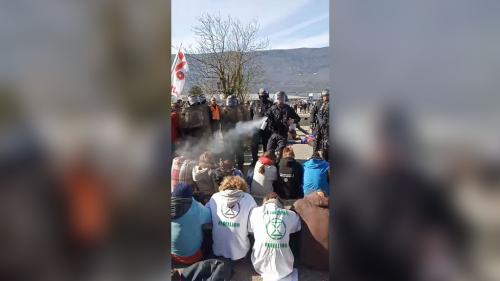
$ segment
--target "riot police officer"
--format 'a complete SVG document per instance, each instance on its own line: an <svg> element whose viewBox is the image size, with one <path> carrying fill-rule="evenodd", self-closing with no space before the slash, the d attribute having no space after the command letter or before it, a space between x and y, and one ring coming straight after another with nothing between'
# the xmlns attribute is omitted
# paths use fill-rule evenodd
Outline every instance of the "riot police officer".
<svg viewBox="0 0 500 281"><path fill-rule="evenodd" d="M311 117L311 127L313 132L316 136L316 141L314 147L314 151L321 151L323 158L328 161L329 135L329 89L324 89L321 94L322 100L316 103L311 112L310 119Z"/></svg>
<svg viewBox="0 0 500 281"><path fill-rule="evenodd" d="M264 89L260 89L258 93L259 100L252 103L250 107L250 119L255 120L259 119L264 117L273 104L269 99L269 93ZM269 130L257 129L254 135L253 133L251 146L252 162L251 166L254 166L258 160L258 155L259 145L262 144L263 146L263 150L266 150L268 141L272 133Z"/></svg>
<svg viewBox="0 0 500 281"><path fill-rule="evenodd" d="M287 99L286 93L282 91L278 91L275 95L276 103L270 108L266 114L267 120L267 124L272 132L272 134L268 142L266 150L278 150L277 162L278 164L282 156L282 152L287 143L288 138L288 134L290 125L294 123L297 124L300 122L300 118L293 108L286 103Z"/></svg>
<svg viewBox="0 0 500 281"><path fill-rule="evenodd" d="M205 114L204 114L206 117L207 113L209 117L207 125L210 126L210 121L212 118L212 114L208 103L207 102L206 96L204 94L200 94L202 95L199 95L199 104L203 106L202 108L208 112ZM209 131L211 131L211 127L210 130L206 130Z"/></svg>
<svg viewBox="0 0 500 281"><path fill-rule="evenodd" d="M226 99L226 103L221 112L221 128L223 137L225 144L228 150L226 152L231 158L231 159L235 158L239 170L243 170L244 158L244 150L243 139L235 139L228 140L226 137L226 133L230 130L234 128L238 122L248 121L248 112L245 110L244 105L240 104L236 96L234 95L229 95Z"/></svg>
<svg viewBox="0 0 500 281"><path fill-rule="evenodd" d="M187 103L189 105L183 108L180 115L179 126L182 132L182 135L187 138L188 141L193 139L195 140L199 140L209 136L210 134L210 122L209 109L206 104L201 104L199 96L189 95Z"/></svg>

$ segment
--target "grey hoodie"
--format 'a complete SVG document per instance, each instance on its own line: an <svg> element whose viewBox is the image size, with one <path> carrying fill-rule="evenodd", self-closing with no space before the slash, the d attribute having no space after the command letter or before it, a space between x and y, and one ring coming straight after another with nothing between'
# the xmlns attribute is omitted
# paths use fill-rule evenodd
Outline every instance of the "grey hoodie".
<svg viewBox="0 0 500 281"><path fill-rule="evenodd" d="M225 190L221 192L221 194L224 198L225 203L227 207L231 208L241 200L244 196L244 192L240 190L236 190L230 189L229 190Z"/></svg>

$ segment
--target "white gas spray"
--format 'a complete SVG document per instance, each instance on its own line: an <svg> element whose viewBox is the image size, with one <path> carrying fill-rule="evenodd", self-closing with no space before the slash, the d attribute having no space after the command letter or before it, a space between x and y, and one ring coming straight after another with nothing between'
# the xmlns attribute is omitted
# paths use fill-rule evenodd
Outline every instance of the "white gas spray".
<svg viewBox="0 0 500 281"><path fill-rule="evenodd" d="M247 138L253 135L257 129L261 128L262 124L268 119L265 117L260 119L243 122L238 122L234 128L224 133L222 138L219 136L213 136L207 139L201 139L194 141L186 142L176 151L178 155L181 155L191 159L197 160L198 156L202 154L203 152L208 151L215 155L232 151L235 149L239 149L238 144Z"/></svg>

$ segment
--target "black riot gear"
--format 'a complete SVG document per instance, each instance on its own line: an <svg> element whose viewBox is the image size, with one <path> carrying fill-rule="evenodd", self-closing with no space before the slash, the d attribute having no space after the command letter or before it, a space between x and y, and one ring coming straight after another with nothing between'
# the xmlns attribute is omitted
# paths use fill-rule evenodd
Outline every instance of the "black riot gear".
<svg viewBox="0 0 500 281"><path fill-rule="evenodd" d="M288 98L287 94L283 91L277 91L274 96L275 102L277 102L279 98L284 97L284 102L288 102Z"/></svg>
<svg viewBox="0 0 500 281"><path fill-rule="evenodd" d="M202 94L199 96L199 100L200 104L206 104L207 101L205 96L206 95Z"/></svg>
<svg viewBox="0 0 500 281"><path fill-rule="evenodd" d="M210 111L207 105L199 104L197 101L190 97L192 99L188 99L189 106L183 108L180 113L179 123L179 127L181 130L183 136L189 138L198 139L203 138L209 136L210 132ZM196 98L195 96L192 97Z"/></svg>
<svg viewBox="0 0 500 281"><path fill-rule="evenodd" d="M267 100L269 97L269 92L266 90L262 88L261 88L258 93L259 100Z"/></svg>
<svg viewBox="0 0 500 281"><path fill-rule="evenodd" d="M243 139L226 139L226 133L230 130L234 128L238 122L248 121L248 112L244 105L240 105L235 95L229 95L226 100L226 106L223 107L221 111L221 125L222 133L227 151L225 151L226 157L232 159L236 159L238 169L242 170L244 162L244 150Z"/></svg>
<svg viewBox="0 0 500 281"><path fill-rule="evenodd" d="M237 97L234 95L229 95L226 99L226 106L233 107L239 105L239 103Z"/></svg>
<svg viewBox="0 0 500 281"><path fill-rule="evenodd" d="M277 164L281 158L283 149L286 145L288 137L289 126L293 123L299 124L300 118L297 114L294 109L287 104L275 104L270 108L266 114L266 117L268 117L267 122L272 133L267 145L267 150L273 149L274 150L278 149L278 153Z"/></svg>
<svg viewBox="0 0 500 281"><path fill-rule="evenodd" d="M268 98L270 94L262 88L259 92L259 100L252 102L250 109L250 119L257 120L264 117L273 104ZM258 160L258 154L259 146L261 143L265 152L267 145L269 139L271 135L271 130L263 128L265 129L257 129L254 133L252 137L251 149L252 157L252 167Z"/></svg>
<svg viewBox="0 0 500 281"><path fill-rule="evenodd" d="M188 101L187 101L189 106L193 106L199 104L200 102L200 100L198 96L194 95L190 95L189 97L188 95Z"/></svg>
<svg viewBox="0 0 500 281"><path fill-rule="evenodd" d="M311 126L316 137L316 141L314 147L314 151L322 151L322 155L325 160L328 160L329 138L329 101L318 101L311 112ZM322 90L322 96L329 96L329 89Z"/></svg>

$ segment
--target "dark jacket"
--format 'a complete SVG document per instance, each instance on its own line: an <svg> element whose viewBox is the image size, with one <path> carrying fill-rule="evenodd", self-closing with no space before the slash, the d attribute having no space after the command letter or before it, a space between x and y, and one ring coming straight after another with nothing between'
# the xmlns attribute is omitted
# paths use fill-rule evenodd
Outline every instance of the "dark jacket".
<svg viewBox="0 0 500 281"><path fill-rule="evenodd" d="M276 104L270 108L266 114L268 118L268 124L272 132L287 137L288 135L289 127L288 123L288 119L293 119L295 124L300 122L300 118L297 114L293 109L293 108L286 104L281 107Z"/></svg>
<svg viewBox="0 0 500 281"><path fill-rule="evenodd" d="M275 190L281 198L286 199L295 199L303 197L302 182L303 184L303 169L302 165L292 158L286 158L281 159L279 166L279 178L278 183Z"/></svg>
<svg viewBox="0 0 500 281"><path fill-rule="evenodd" d="M322 101L318 101L315 105L311 111L310 116L311 127L315 129L326 129L328 128L329 120L329 102L325 103Z"/></svg>
<svg viewBox="0 0 500 281"><path fill-rule="evenodd" d="M329 254L328 250L329 230L329 203L328 198L319 196L316 192L298 200L293 204L293 210L300 216L302 224L302 229L299 241L300 260L301 264L305 265L311 268L319 270L328 270L329 266Z"/></svg>
<svg viewBox="0 0 500 281"><path fill-rule="evenodd" d="M269 99L264 99L266 100L259 100L252 103L250 107L250 119L254 120L255 119L259 118L264 117L273 104Z"/></svg>
<svg viewBox="0 0 500 281"><path fill-rule="evenodd" d="M192 203L192 198L190 198L171 197L171 219L175 219L179 218L185 214L190 208Z"/></svg>
<svg viewBox="0 0 500 281"><path fill-rule="evenodd" d="M241 122L248 121L249 117L249 115L247 111L243 105L238 105L233 107L229 106L225 106L221 108L221 128L223 132L226 132L234 128L238 122Z"/></svg>

